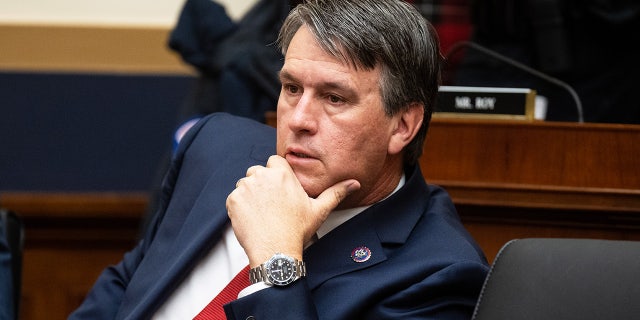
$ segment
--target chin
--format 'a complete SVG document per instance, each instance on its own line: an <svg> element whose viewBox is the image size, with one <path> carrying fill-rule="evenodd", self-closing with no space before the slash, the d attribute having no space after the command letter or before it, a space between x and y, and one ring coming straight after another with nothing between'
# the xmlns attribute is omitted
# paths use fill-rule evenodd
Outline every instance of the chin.
<svg viewBox="0 0 640 320"><path fill-rule="evenodd" d="M305 191L309 197L314 198L318 197L322 191L323 190L318 190L311 188L307 188L303 186L303 187Z"/></svg>
<svg viewBox="0 0 640 320"><path fill-rule="evenodd" d="M301 180L301 184L303 188L309 197L315 198L326 189L326 187L324 188L316 183L317 184L305 182Z"/></svg>

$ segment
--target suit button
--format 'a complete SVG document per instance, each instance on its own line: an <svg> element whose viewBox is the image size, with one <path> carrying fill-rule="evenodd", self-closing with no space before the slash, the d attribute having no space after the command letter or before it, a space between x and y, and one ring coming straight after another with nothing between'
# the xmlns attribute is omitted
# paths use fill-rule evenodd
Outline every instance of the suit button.
<svg viewBox="0 0 640 320"><path fill-rule="evenodd" d="M249 316L245 319L248 320L255 320L257 319L253 316Z"/></svg>

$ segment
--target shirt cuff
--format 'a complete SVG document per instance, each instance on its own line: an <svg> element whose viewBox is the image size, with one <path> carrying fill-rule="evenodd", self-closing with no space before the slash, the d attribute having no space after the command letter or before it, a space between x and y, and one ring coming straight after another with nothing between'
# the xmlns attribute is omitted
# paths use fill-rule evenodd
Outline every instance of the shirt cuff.
<svg viewBox="0 0 640 320"><path fill-rule="evenodd" d="M238 295L238 299L244 297L261 290L271 287L272 286L264 282L258 282L247 287L240 291Z"/></svg>

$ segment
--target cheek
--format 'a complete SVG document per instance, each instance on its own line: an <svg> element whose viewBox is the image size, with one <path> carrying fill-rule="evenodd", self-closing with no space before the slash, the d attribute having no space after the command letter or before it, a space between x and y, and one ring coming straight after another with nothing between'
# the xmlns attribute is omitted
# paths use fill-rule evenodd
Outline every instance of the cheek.
<svg viewBox="0 0 640 320"><path fill-rule="evenodd" d="M331 147L328 151L330 156L333 157L332 165L333 169L347 175L355 173L355 171L368 167L368 162L374 162L378 163L384 161L387 153L388 136L385 132L384 127L377 127L371 124L355 127L351 130L342 131L338 134L329 137Z"/></svg>
<svg viewBox="0 0 640 320"><path fill-rule="evenodd" d="M382 150L386 153L389 138L391 134L393 123L393 119L386 116L384 112L383 107L379 102L378 96L362 100L362 104L351 109L341 114L331 117L330 121L324 122L324 129L335 148L339 148L357 153L378 150Z"/></svg>
<svg viewBox="0 0 640 320"><path fill-rule="evenodd" d="M286 141L285 137L283 133L281 133L281 130L277 130L276 135L276 154L284 157L285 145L284 141Z"/></svg>
<svg viewBox="0 0 640 320"><path fill-rule="evenodd" d="M362 123L362 125L356 128L353 134L354 139L356 139L355 143L364 151L373 152L381 152L386 153L387 148L390 135L390 122L377 117L373 117L366 122Z"/></svg>

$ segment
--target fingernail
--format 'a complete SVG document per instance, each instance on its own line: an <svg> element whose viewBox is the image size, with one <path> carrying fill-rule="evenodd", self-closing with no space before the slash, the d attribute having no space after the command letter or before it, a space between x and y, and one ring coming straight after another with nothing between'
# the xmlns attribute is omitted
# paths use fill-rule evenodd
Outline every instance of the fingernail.
<svg viewBox="0 0 640 320"><path fill-rule="evenodd" d="M350 181L352 182L347 185L347 192L350 193L359 189L359 183L356 181Z"/></svg>

